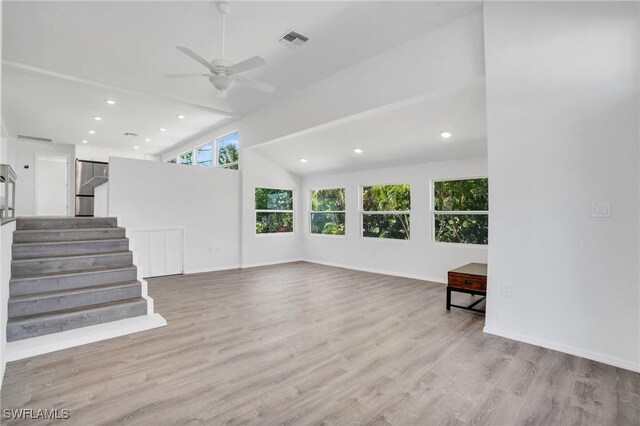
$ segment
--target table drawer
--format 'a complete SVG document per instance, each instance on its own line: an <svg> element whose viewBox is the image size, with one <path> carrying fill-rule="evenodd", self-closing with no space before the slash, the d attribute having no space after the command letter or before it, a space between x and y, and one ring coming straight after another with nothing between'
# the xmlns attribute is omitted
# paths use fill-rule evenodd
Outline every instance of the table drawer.
<svg viewBox="0 0 640 426"><path fill-rule="evenodd" d="M471 290L486 291L486 277L474 275L467 275L452 273L448 273L448 286L453 287Z"/></svg>

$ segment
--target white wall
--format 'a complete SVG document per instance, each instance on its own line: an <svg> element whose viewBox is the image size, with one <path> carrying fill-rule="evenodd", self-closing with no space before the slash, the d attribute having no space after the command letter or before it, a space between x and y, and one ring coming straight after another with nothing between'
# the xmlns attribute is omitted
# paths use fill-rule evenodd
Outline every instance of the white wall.
<svg viewBox="0 0 640 426"><path fill-rule="evenodd" d="M489 281L486 331L635 370L640 370L639 195L639 134L638 2L486 2L485 7L485 44L487 69L488 159L490 182L490 211ZM612 216L606 219L590 217L591 203L611 202ZM511 297L503 296L500 289L505 285L511 285Z"/></svg>
<svg viewBox="0 0 640 426"><path fill-rule="evenodd" d="M110 157L130 158L135 159L155 161L159 161L160 157L159 155L151 155L140 153L136 151L129 152L125 152L109 149L97 147L85 144L77 144L75 147L76 158L82 160L93 161L108 162Z"/></svg>
<svg viewBox="0 0 640 426"><path fill-rule="evenodd" d="M304 258L309 261L446 283L448 270L472 262L486 262L488 248L481 246L435 243L432 238L432 206L431 181L451 178L482 177L487 175L486 157L453 161L432 163L321 176L306 177L303 181L303 195L304 201L302 223L304 239ZM410 183L411 187L411 234L410 241L362 238L360 234L360 186L366 184ZM346 231L344 237L337 236L311 235L309 229L310 191L314 189L332 188L344 187L346 191Z"/></svg>
<svg viewBox="0 0 640 426"><path fill-rule="evenodd" d="M11 163L17 175L16 188L16 216L31 216L35 215L35 202L36 194L35 190L36 158L36 152L64 154L68 156L69 160L68 175L68 215L74 215L75 207L75 202L74 198L75 192L75 170L74 166L75 150L73 145L41 143L14 140L13 139L9 145ZM24 168L25 164L29 166L27 169Z"/></svg>
<svg viewBox="0 0 640 426"><path fill-rule="evenodd" d="M243 153L242 192L242 266L247 267L300 260L302 256L301 247L301 235L302 229L301 220L301 178L250 150L245 149ZM255 187L290 189L294 191L294 232L290 234L268 234L256 235L255 230Z"/></svg>
<svg viewBox="0 0 640 426"><path fill-rule="evenodd" d="M184 227L184 237L185 273L192 273L240 267L240 174L235 171L186 166L150 161L117 158L111 157L110 162L108 207L110 216L117 216L119 224L129 231L135 230Z"/></svg>

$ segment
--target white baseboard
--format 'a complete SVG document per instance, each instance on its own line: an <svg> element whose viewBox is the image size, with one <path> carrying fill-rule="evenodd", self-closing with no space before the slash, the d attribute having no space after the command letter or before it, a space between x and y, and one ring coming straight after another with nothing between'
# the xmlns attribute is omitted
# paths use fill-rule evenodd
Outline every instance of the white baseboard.
<svg viewBox="0 0 640 426"><path fill-rule="evenodd" d="M538 346L588 359L606 364L636 372L640 372L640 363L636 363L602 354L593 352L579 348L524 335L487 326L482 330L486 333Z"/></svg>
<svg viewBox="0 0 640 426"><path fill-rule="evenodd" d="M304 261L304 260L300 258L295 258L297 259L290 259L282 260L267 262L263 262L247 264L244 264L240 267L243 269L256 267L265 266L276 265L280 264L297 262Z"/></svg>
<svg viewBox="0 0 640 426"><path fill-rule="evenodd" d="M228 265L219 267L207 268L199 268L184 270L183 274L197 274L202 273L222 271L226 270L239 269L241 268L241 265L237 264L232 264L234 265Z"/></svg>
<svg viewBox="0 0 640 426"><path fill-rule="evenodd" d="M416 274L375 269L356 266L331 262L317 261L319 260L301 259L305 262L347 269L366 272L399 277L413 279L428 281L443 284L447 282L439 278L430 277Z"/></svg>
<svg viewBox="0 0 640 426"><path fill-rule="evenodd" d="M5 355L6 362L14 361L56 351L109 339L165 326L167 321L158 313L120 320L42 336L7 343Z"/></svg>

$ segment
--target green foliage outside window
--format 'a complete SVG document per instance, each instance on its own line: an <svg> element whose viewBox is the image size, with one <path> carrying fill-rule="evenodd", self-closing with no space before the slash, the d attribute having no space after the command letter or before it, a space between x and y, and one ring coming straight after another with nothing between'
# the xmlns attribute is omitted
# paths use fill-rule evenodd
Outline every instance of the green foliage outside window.
<svg viewBox="0 0 640 426"><path fill-rule="evenodd" d="M239 143L239 135L238 131L217 139L217 152L218 166L238 170L237 164L239 159L239 151L238 147Z"/></svg>
<svg viewBox="0 0 640 426"><path fill-rule="evenodd" d="M435 241L441 242L488 245L488 179L483 177L478 179L469 179L434 182L434 219Z"/></svg>
<svg viewBox="0 0 640 426"><path fill-rule="evenodd" d="M311 196L312 211L311 216L311 233L315 234L336 235L345 235L345 192L344 188L336 188L334 189L329 189L312 191Z"/></svg>
<svg viewBox="0 0 640 426"><path fill-rule="evenodd" d="M179 156L179 160L180 164L191 165L193 162L193 152L191 151L184 153Z"/></svg>
<svg viewBox="0 0 640 426"><path fill-rule="evenodd" d="M255 195L256 223L256 234L293 232L293 191L281 189L261 188L255 188Z"/></svg>
<svg viewBox="0 0 640 426"><path fill-rule="evenodd" d="M293 232L293 213L285 212L287 213L275 212L256 212L256 234L279 233L284 233Z"/></svg>
<svg viewBox="0 0 640 426"><path fill-rule="evenodd" d="M364 237L399 239L409 240L410 236L410 214L408 213L411 209L410 184L398 184L396 185L384 185L363 187L363 215L362 219L363 233ZM388 212L383 214L379 213L365 213L368 212Z"/></svg>

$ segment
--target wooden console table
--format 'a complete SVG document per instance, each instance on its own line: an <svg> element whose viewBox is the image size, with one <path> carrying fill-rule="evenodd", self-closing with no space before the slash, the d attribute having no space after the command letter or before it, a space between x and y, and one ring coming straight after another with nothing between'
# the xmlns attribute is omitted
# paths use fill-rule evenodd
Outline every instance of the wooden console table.
<svg viewBox="0 0 640 426"><path fill-rule="evenodd" d="M487 265L482 263L471 263L448 272L448 281L447 292L446 309L449 310L452 306L458 308L469 310L476 312L485 313L485 310L476 309L475 306L486 299L487 277ZM451 293L452 291L481 296L481 298L466 306L456 305L451 303Z"/></svg>

